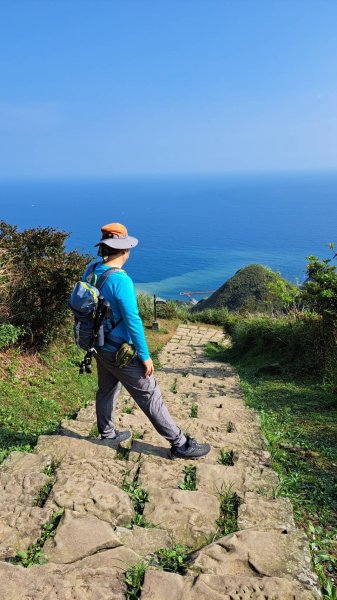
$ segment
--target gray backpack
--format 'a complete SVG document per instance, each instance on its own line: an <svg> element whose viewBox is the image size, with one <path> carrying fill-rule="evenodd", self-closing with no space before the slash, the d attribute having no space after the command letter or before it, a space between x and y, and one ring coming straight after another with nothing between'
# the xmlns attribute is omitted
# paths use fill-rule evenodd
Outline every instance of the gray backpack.
<svg viewBox="0 0 337 600"><path fill-rule="evenodd" d="M108 318L110 326L109 333L120 323L122 319L115 323L113 317L109 304L99 292L106 281L119 268L109 267L98 279L94 285L86 281L80 281L76 283L68 299L68 305L73 312L74 320L74 332L75 342L78 347L84 350L93 352L95 348L104 345L104 330L103 321ZM86 279L90 281L90 275L92 275L96 266L101 263L97 262L90 266Z"/></svg>

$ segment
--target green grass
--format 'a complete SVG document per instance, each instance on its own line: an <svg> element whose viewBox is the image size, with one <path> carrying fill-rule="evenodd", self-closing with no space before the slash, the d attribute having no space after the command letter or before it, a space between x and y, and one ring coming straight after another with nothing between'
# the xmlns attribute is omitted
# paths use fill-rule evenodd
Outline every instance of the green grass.
<svg viewBox="0 0 337 600"><path fill-rule="evenodd" d="M276 493L290 498L293 505L296 525L307 533L315 569L319 577L324 598L332 599L336 593L337 576L336 522L337 512L336 500L337 468L337 408L336 395L331 392L321 383L312 378L296 375L285 367L283 373L276 376L261 373L260 368L273 358L271 354L249 350L238 358L235 347L231 350L211 345L207 350L210 357L232 363L238 371L246 403L259 412L263 434L267 441L274 467L280 478L280 486Z"/></svg>
<svg viewBox="0 0 337 600"><path fill-rule="evenodd" d="M62 342L54 345L47 351L38 355L22 354L19 349L9 350L1 354L0 381L0 420L2 426L0 432L0 462L14 450L29 451L33 448L39 435L54 432L63 418L75 416L79 409L94 400L97 379L93 376L79 376L78 371L78 362L82 355L71 345Z"/></svg>
<svg viewBox="0 0 337 600"><path fill-rule="evenodd" d="M240 504L240 500L237 494L229 487L223 487L219 493L220 505L220 515L217 521L216 520L217 528L216 537L218 538L234 532L238 529L237 523L238 513L238 509Z"/></svg>
<svg viewBox="0 0 337 600"><path fill-rule="evenodd" d="M55 481L56 480L52 479L49 481L45 483L39 491L34 501L34 505L39 507L43 507L45 504L48 498Z"/></svg>

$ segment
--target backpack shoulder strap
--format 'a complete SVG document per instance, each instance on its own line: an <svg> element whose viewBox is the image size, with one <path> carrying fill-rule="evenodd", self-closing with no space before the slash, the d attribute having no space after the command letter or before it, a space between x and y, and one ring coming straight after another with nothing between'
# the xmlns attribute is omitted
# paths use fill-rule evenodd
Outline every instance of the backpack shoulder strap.
<svg viewBox="0 0 337 600"><path fill-rule="evenodd" d="M96 283L95 287L100 291L102 287L106 281L112 273L111 271L116 272L116 271L120 271L122 269L115 267L110 267L99 277Z"/></svg>
<svg viewBox="0 0 337 600"><path fill-rule="evenodd" d="M109 276L113 274L112 272L120 271L122 269L115 267L111 267L105 271L99 278L97 282L95 287L100 291L102 287L106 281L109 277ZM123 319L121 318L116 322L114 322L111 312L111 317L113 321L113 325L111 329L108 333L110 333L121 323Z"/></svg>
<svg viewBox="0 0 337 600"><path fill-rule="evenodd" d="M100 261L96 261L98 262L93 263L90 265L86 274L85 279L89 284L90 282L88 280L90 276L92 276L94 274L94 270L99 263L100 265Z"/></svg>

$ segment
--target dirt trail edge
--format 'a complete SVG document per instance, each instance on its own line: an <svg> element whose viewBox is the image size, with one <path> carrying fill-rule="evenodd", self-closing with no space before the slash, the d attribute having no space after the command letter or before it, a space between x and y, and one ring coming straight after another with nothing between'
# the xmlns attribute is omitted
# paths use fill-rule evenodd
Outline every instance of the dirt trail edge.
<svg viewBox="0 0 337 600"><path fill-rule="evenodd" d="M320 598L317 580L312 570L308 545L305 534L295 528L291 504L286 498L274 497L279 482L264 444L256 414L245 406L237 375L229 365L208 360L202 347L209 341L220 342L222 333L212 328L180 325L175 335L162 351L160 358L162 369L156 374L166 402L183 431L212 445L211 454L198 461L169 460L168 448L123 389L119 401L115 420L118 428L131 428L134 438L128 448L116 451L88 436L95 422L94 406L82 409L75 420L64 421L59 435L41 436L33 453L12 453L1 466L0 551L0 600L123 600L126 596L124 573L143 558L149 562L141 595L142 600L311 600ZM161 548L171 548L177 543L188 547L189 559L184 575L163 571L156 560L155 551ZM34 562L41 553L47 562L26 568L12 562L18 550L26 561Z"/></svg>

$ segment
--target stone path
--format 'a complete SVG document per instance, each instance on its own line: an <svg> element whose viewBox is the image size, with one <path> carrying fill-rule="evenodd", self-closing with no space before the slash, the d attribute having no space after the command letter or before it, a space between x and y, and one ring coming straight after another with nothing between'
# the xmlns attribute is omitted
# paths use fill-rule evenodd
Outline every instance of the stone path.
<svg viewBox="0 0 337 600"><path fill-rule="evenodd" d="M202 346L208 341L220 342L222 334L214 329L181 325L172 339L161 352L160 360L163 367L157 374L166 402L184 432L212 444L211 454L198 461L169 460L168 448L124 390L120 396L116 419L117 428L131 428L134 435L130 448L119 453L88 437L95 421L93 405L81 410L75 420L63 422L60 435L41 436L33 454L13 453L0 467L0 600L121 600L125 598L124 572L143 558L152 564L146 572L141 600L311 600L320 598L305 535L295 528L290 502L284 498L274 498L279 479L271 468L269 453L265 451L257 416L245 406L237 377L229 365L208 360ZM49 537L41 549L48 563L25 568L9 562L18 550L25 551L40 538L44 526L60 508L64 510L53 537ZM185 575L161 571L154 559L154 551L178 543L190 547L189 567ZM234 498L237 512L237 531L224 535L228 515L222 509L225 494ZM182 489L187 466L196 467L196 490ZM147 490L147 501L139 505L129 492L133 489ZM220 464L220 458L234 464ZM146 528L144 522L157 526Z"/></svg>

